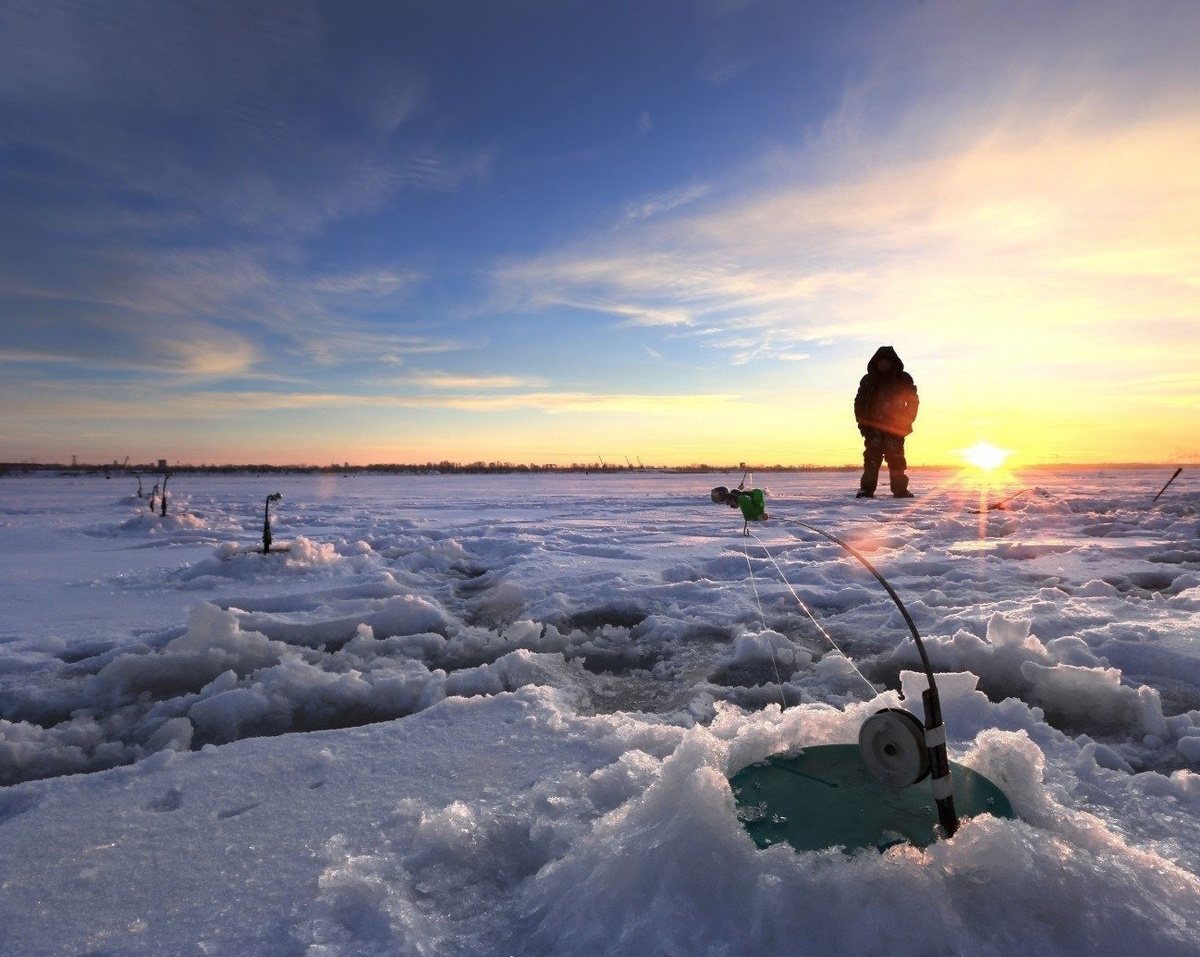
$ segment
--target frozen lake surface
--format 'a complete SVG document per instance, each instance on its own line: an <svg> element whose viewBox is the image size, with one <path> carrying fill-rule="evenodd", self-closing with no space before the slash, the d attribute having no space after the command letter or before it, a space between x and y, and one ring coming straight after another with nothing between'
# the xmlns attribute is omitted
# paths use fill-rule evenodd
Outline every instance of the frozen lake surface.
<svg viewBox="0 0 1200 957"><path fill-rule="evenodd" d="M709 500L713 485L737 485L741 475L639 473L489 476L173 475L166 517L137 494L133 476L41 475L0 477L0 792L0 954L762 954L1066 954L1194 954L1200 922L1200 486L1188 471L1151 505L1171 470L1034 471L981 491L978 474L914 471L915 500L854 500L854 472L760 473L771 518L743 537L741 515ZM726 776L769 754L856 740L861 721L883 706L920 707L919 657L897 608L861 565L798 521L824 528L862 551L895 588L916 622L938 673L952 758L984 772L1007 791L1019 819L976 818L925 851L797 854L784 846L758 852L736 819ZM277 553L260 555L264 498L279 491L272 527Z"/></svg>

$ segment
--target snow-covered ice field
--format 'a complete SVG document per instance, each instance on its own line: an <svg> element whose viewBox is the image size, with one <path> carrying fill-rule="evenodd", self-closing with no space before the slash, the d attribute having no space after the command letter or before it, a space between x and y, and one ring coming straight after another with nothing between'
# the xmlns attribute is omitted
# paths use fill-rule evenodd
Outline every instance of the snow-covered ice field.
<svg viewBox="0 0 1200 957"><path fill-rule="evenodd" d="M131 476L9 476L0 485L0 954L530 955L803 954L1190 955L1200 951L1200 478L1186 470L1155 505L1150 501L1172 470L1033 471L989 492L989 503L1018 492L1003 508L981 512L977 475L914 470L915 501L855 501L853 472L763 473L771 519L743 537L740 515L709 500L709 489L742 476L645 473L495 476L173 476L167 517L151 512ZM1002 785L1019 819L976 818L925 851L796 853L784 845L759 852L736 818L727 775L771 753L852 740L873 710L903 703L921 714L916 650L895 605L857 561L793 521L815 524L861 548L906 602L937 668L952 757ZM265 495L278 491L273 538L290 551L258 555ZM832 649L801 601L849 658Z"/></svg>

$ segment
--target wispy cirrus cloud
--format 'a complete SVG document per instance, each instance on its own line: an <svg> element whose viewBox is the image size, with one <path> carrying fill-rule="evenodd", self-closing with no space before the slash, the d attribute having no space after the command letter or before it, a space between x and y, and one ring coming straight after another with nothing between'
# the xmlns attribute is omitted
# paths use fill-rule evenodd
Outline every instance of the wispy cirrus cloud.
<svg viewBox="0 0 1200 957"><path fill-rule="evenodd" d="M866 306L902 311L909 322L937 295L921 296L917 284L932 290L981 286L985 295L1012 279L1054 293L1056 283L1115 276L1168 285L1196 262L1197 135L1200 128L1200 72L1187 40L1200 28L1200 9L1159 2L1143 9L1105 0L1084 9L1063 1L914 6L855 38L863 66L844 90L841 107L793 145L777 144L757 166L730 173L723 182L692 183L626 204L620 236L597 234L564 250L509 265L498 278L528 289L530 302L590 304L621 319L632 309L650 314L670 303L688 310L696 333L721 328L732 317L789 335L855 334ZM899 296L888 293L907 276Z"/></svg>
<svg viewBox="0 0 1200 957"><path fill-rule="evenodd" d="M539 377L506 375L460 374L437 371L423 370L412 372L402 380L402 384L418 389L451 390L506 390L540 388L546 386L546 379Z"/></svg>
<svg viewBox="0 0 1200 957"><path fill-rule="evenodd" d="M295 249L337 221L382 210L403 191L448 191L489 178L495 157L491 145L451 141L426 114L437 96L434 81L416 58L376 53L350 56L331 42L331 25L312 4L262 0L193 6L168 4L66 5L18 1L0 8L0 108L5 109L4 142L20 160L7 165L6 178L22 186L0 214L0 228L27 226L33 217L44 232L47 210L70 209L52 229L60 249L63 234L111 239L117 225L127 240L192 248L220 248L256 241Z"/></svg>
<svg viewBox="0 0 1200 957"><path fill-rule="evenodd" d="M421 280L422 274L414 269L400 270L393 267L319 276L309 282L309 288L316 293L340 297L359 296L374 298L394 296L408 289Z"/></svg>
<svg viewBox="0 0 1200 957"><path fill-rule="evenodd" d="M683 186L637 200L626 205L623 218L626 222L648 219L672 212L692 204L702 199L711 192L711 185L703 183L691 183Z"/></svg>
<svg viewBox="0 0 1200 957"><path fill-rule="evenodd" d="M613 239L600 235L569 250L511 265L497 276L506 287L523 289L531 306L559 304L610 314L616 324L669 324L741 354L748 330L800 348L817 339L856 339L884 326L904 329L911 338L936 335L943 343L977 344L980 330L991 327L1001 349L1027 331L1045 337L1061 332L1054 348L1066 347L1081 326L1141 321L1149 316L1199 318L1195 295L1200 236L1190 211L1200 207L1200 111L1108 126L1065 127L1033 136L1000 127L949 152L924 155L832 182L788 181L682 213Z"/></svg>
<svg viewBox="0 0 1200 957"><path fill-rule="evenodd" d="M518 391L494 395L470 389L459 391L441 389L394 394L305 391L260 391L208 389L202 392L160 392L126 395L92 387L87 402L81 402L79 390L69 391L47 383L43 392L12 397L6 404L13 414L30 419L61 416L74 409L75 418L124 420L175 419L181 416L220 419L272 411L330 411L408 409L490 412L529 410L550 414L591 413L617 413L659 417L708 415L733 412L746 401L734 393L650 394L567 391Z"/></svg>
<svg viewBox="0 0 1200 957"><path fill-rule="evenodd" d="M239 378L257 374L263 353L259 346L246 336L211 323L191 323L184 329L163 330L157 323L131 321L129 317L122 317L118 323L101 316L84 327L76 325L70 338L29 348L0 348L0 364L68 368L74 378L122 376L129 374L141 376L171 376L198 379Z"/></svg>
<svg viewBox="0 0 1200 957"><path fill-rule="evenodd" d="M478 348L462 338L438 335L428 323L414 324L367 318L376 313L400 312L424 277L418 270L393 266L322 272L303 269L267 246L189 249L113 246L77 256L70 286L59 286L54 272L0 273L0 296L10 297L4 343L9 351L71 359L79 372L98 370L155 373L172 370L187 374L287 376L302 374L304 362L322 368L356 366L364 371L402 364L412 357Z"/></svg>
<svg viewBox="0 0 1200 957"><path fill-rule="evenodd" d="M535 410L546 413L620 413L664 417L682 415L692 417L709 415L718 409L726 413L743 402L743 398L734 393L694 394L641 394L543 391L496 395L415 396L398 400L398 404L429 408L453 409L462 411L485 412L520 410Z"/></svg>
<svg viewBox="0 0 1200 957"><path fill-rule="evenodd" d="M328 369L336 367L357 369L359 378L370 379L373 371L385 374L390 368L404 365L412 358L456 352L479 350L480 343L456 338L396 332L387 327L369 328L362 324L353 322L345 322L331 325L322 332L308 332L303 339L304 352L319 366Z"/></svg>

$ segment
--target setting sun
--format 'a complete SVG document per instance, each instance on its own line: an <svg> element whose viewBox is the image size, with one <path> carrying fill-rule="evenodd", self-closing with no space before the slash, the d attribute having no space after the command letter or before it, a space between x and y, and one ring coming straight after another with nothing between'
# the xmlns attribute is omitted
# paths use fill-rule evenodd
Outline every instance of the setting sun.
<svg viewBox="0 0 1200 957"><path fill-rule="evenodd" d="M971 447L960 452L964 459L970 464L984 471L990 472L1001 466L1012 453L1012 450L1003 449L983 441L978 441Z"/></svg>

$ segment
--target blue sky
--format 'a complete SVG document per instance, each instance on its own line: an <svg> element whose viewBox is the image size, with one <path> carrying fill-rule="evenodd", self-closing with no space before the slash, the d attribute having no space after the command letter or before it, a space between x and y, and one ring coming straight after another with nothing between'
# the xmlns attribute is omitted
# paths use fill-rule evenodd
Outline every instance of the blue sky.
<svg viewBox="0 0 1200 957"><path fill-rule="evenodd" d="M1170 2L635 2L68 2L0 0L0 460L224 462L587 461L848 463L860 455L849 402L875 346L893 343L917 380L923 408L908 449L914 462L946 462L979 439L1013 449L1027 461L1197 461L1200 415L1200 5Z"/></svg>

